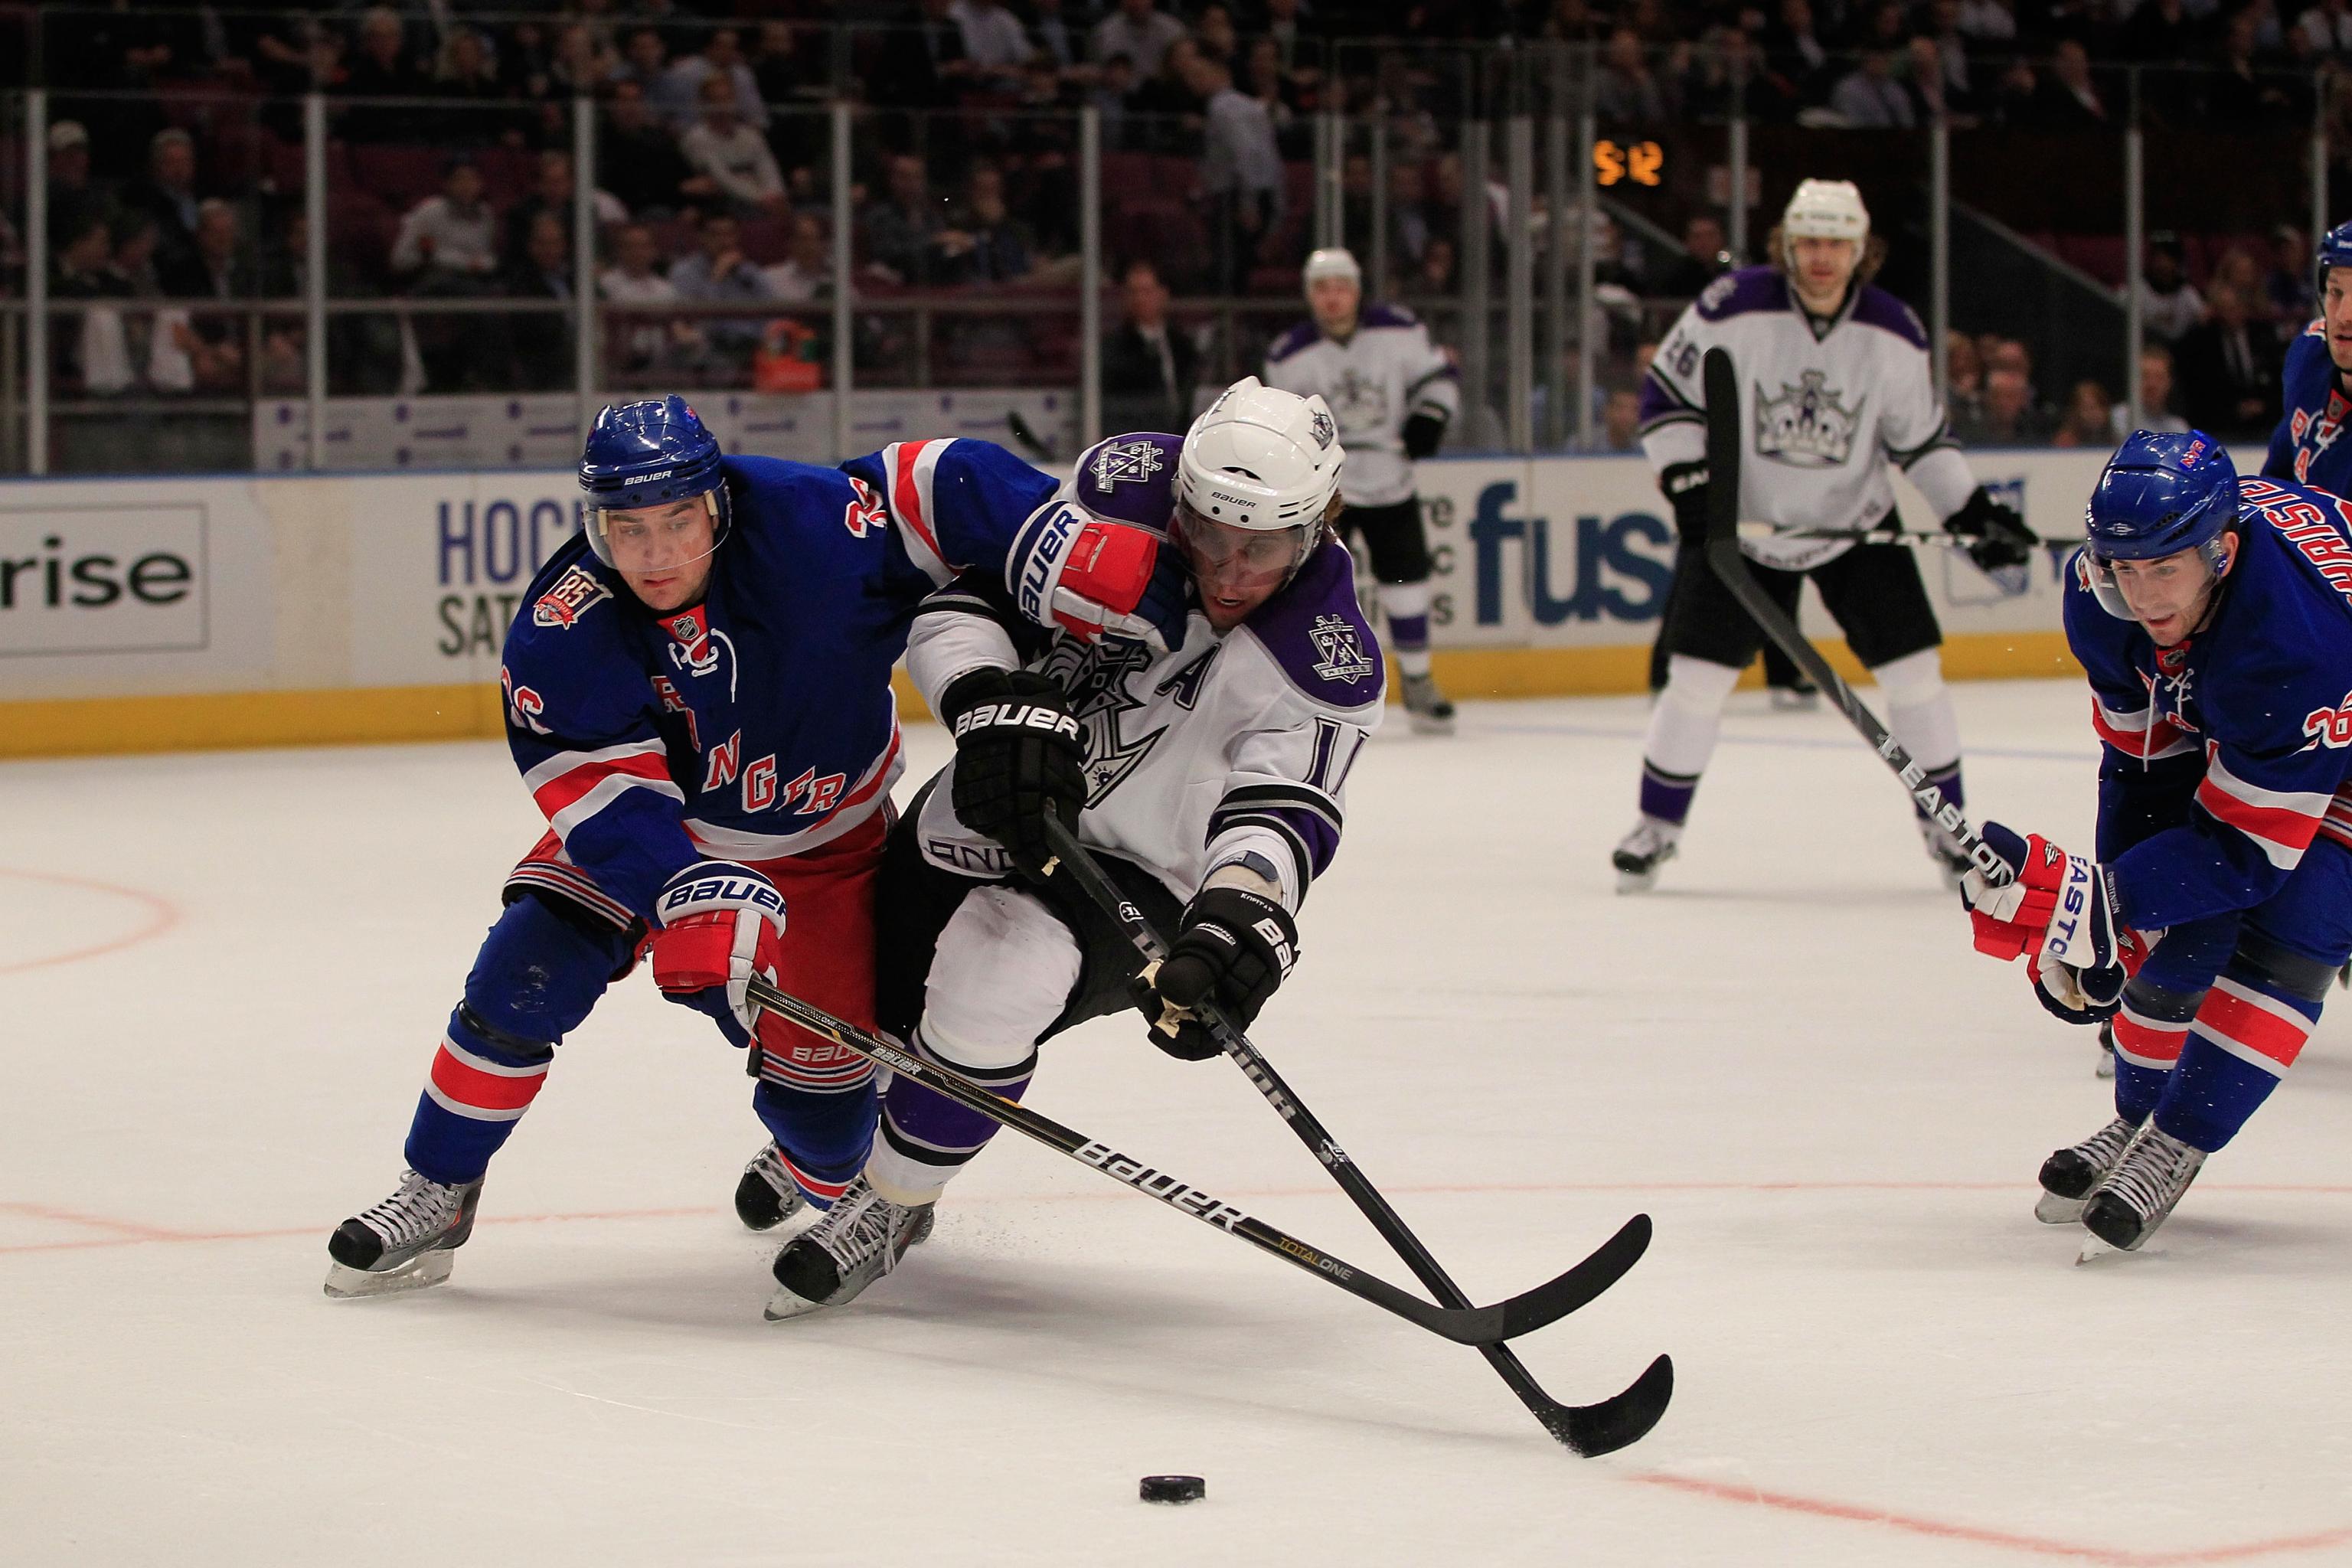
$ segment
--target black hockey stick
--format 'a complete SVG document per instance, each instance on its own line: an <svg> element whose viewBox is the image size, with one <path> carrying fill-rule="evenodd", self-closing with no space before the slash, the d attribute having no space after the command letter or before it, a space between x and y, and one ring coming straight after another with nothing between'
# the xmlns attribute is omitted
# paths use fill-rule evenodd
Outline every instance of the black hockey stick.
<svg viewBox="0 0 2352 1568"><path fill-rule="evenodd" d="M1958 809L1943 799L1940 791L1750 574L1739 546L1739 477L1744 445L1737 371L1727 350L1708 349L1702 367L1706 402L1707 515L1705 551L1710 567L1759 625L1822 692L1831 694L1854 727L1911 793L1916 803L1949 835L1990 883L2000 887L2015 879L2010 864L1988 847Z"/></svg>
<svg viewBox="0 0 2352 1568"><path fill-rule="evenodd" d="M1057 453L1052 446L1041 438L1020 411L1015 409L1007 411L1006 419L1009 431L1032 459L1038 462L1050 464L1058 462Z"/></svg>
<svg viewBox="0 0 2352 1568"><path fill-rule="evenodd" d="M1458 1309L1469 1306L1468 1299L1358 1167L1255 1047L1211 1005L1199 1010L1214 1038L1440 1302ZM1569 1406L1549 1396L1513 1352L1496 1342L1480 1346L1488 1362L1551 1435L1580 1455L1596 1456L1626 1447L1647 1434L1664 1414L1673 1392L1672 1361L1662 1353L1630 1388L1591 1406ZM1094 904L1119 923L1148 965L1163 960L1167 950L1139 909L1121 895L1093 857L1057 819L1048 816L1045 831L1058 867L1066 868ZM1652 1226L1647 1215L1636 1215L1609 1241L1560 1279L1577 1282L1570 1293L1580 1307L1609 1289L1634 1265L1648 1246Z"/></svg>
<svg viewBox="0 0 2352 1568"><path fill-rule="evenodd" d="M1901 529L1831 530L1827 529L1788 529L1762 523L1742 524L1742 531L1759 537L1806 540L1850 540L1868 543L1885 543L1915 548L1946 548L1965 549L1979 541L1948 532ZM2086 540L2078 538L2039 538L2028 549L2071 550L2082 546Z"/></svg>
<svg viewBox="0 0 2352 1568"><path fill-rule="evenodd" d="M1233 1206L1168 1173L1055 1121L786 993L755 974L748 984L749 997L761 1007L1069 1157L1203 1223L1236 1237L1398 1316L1460 1344L1483 1345L1532 1332L1573 1310L1590 1298L1582 1279L1574 1268L1542 1286L1489 1307L1434 1307Z"/></svg>

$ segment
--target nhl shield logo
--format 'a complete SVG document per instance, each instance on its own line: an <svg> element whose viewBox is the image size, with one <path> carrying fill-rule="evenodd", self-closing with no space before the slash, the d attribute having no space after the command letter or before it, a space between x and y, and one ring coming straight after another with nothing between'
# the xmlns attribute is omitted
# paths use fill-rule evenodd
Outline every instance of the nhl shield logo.
<svg viewBox="0 0 2352 1568"><path fill-rule="evenodd" d="M1107 491L1124 482L1144 484L1165 468L1159 450L1153 443L1142 440L1107 443L1097 452L1090 467L1090 471L1097 486Z"/></svg>
<svg viewBox="0 0 2352 1568"><path fill-rule="evenodd" d="M1823 371L1803 371L1799 384L1783 385L1780 396L1768 398L1757 388L1755 443L1758 454L1792 466L1819 468L1843 467L1851 456L1860 426L1860 410L1844 407L1839 392L1826 388Z"/></svg>
<svg viewBox="0 0 2352 1568"><path fill-rule="evenodd" d="M1374 674L1376 664L1364 649L1356 626L1341 616L1327 615L1318 616L1307 634L1319 659L1311 668L1319 679L1351 686Z"/></svg>

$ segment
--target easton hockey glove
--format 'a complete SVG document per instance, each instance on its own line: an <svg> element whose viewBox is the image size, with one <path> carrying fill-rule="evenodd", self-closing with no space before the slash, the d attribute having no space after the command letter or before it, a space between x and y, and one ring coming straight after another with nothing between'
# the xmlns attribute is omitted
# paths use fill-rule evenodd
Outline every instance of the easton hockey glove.
<svg viewBox="0 0 2352 1568"><path fill-rule="evenodd" d="M1962 506L1943 522L1947 531L1956 538L1967 541L1966 552L1981 571L2028 564L2038 539L2016 510L1993 499L1987 488L1979 485Z"/></svg>
<svg viewBox="0 0 2352 1568"><path fill-rule="evenodd" d="M955 815L966 826L1004 846L1021 868L1037 873L1053 855L1044 829L1049 813L1074 831L1087 794L1080 729L1056 683L1043 674L983 667L958 677L941 695L941 717L957 741L957 759L950 795Z"/></svg>
<svg viewBox="0 0 2352 1568"><path fill-rule="evenodd" d="M655 912L660 925L651 938L653 977L667 998L713 1016L732 1045L747 1047L758 1026L759 1010L747 995L748 982L755 972L774 984L780 972L781 940L786 921L783 899L767 877L741 864L708 859L688 867L667 881L656 899Z"/></svg>
<svg viewBox="0 0 2352 1568"><path fill-rule="evenodd" d="M1705 539L1706 524L1707 491L1710 477L1707 462L1701 460L1668 465L1659 475L1659 487L1671 506L1676 530L1682 541L1695 545Z"/></svg>
<svg viewBox="0 0 2352 1568"><path fill-rule="evenodd" d="M1089 643L1108 636L1139 639L1162 653L1182 643L1189 614L1186 594L1190 580L1179 550L1143 528L1096 519L1066 502L1055 502L1045 508L1022 527L1006 559L1005 582L1022 616L1040 626L1066 630Z"/></svg>
<svg viewBox="0 0 2352 1568"><path fill-rule="evenodd" d="M2118 1001L2125 982L2147 957L2147 942L2116 919L2114 897L2103 868L2086 858L2072 855L2037 834L2024 839L2000 824L1987 821L1979 830L1984 843L2016 870L2012 881L1992 887L1981 872L1971 870L1963 878L1962 899L1969 910L1977 950L2005 961L2027 955L2037 989L2079 1011L2105 1007Z"/></svg>
<svg viewBox="0 0 2352 1568"><path fill-rule="evenodd" d="M1150 983L1139 989L1138 1004L1152 1022L1150 1038L1160 1049L1181 1059L1201 1060L1220 1054L1220 1047L1204 1024L1192 1013L1203 1000L1213 1000L1233 1026L1246 1028L1295 965L1298 948L1296 928L1289 913L1277 900L1238 888L1214 887L1203 889L1185 910L1176 939Z"/></svg>

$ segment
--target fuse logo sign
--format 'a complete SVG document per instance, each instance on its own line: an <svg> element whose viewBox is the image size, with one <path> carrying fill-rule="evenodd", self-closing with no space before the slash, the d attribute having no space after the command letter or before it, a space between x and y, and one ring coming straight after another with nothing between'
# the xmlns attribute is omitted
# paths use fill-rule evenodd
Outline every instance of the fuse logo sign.
<svg viewBox="0 0 2352 1568"><path fill-rule="evenodd" d="M0 656L201 650L209 642L205 509L199 503L0 509Z"/></svg>

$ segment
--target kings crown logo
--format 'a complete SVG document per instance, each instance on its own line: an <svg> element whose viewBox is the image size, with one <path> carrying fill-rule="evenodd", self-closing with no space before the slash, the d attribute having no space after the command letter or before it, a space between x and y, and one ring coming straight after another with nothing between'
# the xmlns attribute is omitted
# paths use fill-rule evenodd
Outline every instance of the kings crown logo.
<svg viewBox="0 0 2352 1568"><path fill-rule="evenodd" d="M1351 686L1371 675L1377 666L1365 651L1355 626L1340 616L1318 616L1307 634L1319 658L1312 668L1318 678Z"/></svg>
<svg viewBox="0 0 2352 1568"><path fill-rule="evenodd" d="M1840 400L1840 393L1825 388L1823 371L1803 371L1799 384L1783 384L1780 396L1768 398L1757 388L1756 416L1756 449L1759 455L1796 467L1833 468L1848 462L1860 425L1860 409L1848 410Z"/></svg>
<svg viewBox="0 0 2352 1568"><path fill-rule="evenodd" d="M1123 482L1146 483L1164 468L1159 449L1150 441L1109 442L1100 448L1090 467L1093 477L1101 489L1109 489Z"/></svg>

